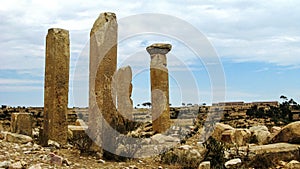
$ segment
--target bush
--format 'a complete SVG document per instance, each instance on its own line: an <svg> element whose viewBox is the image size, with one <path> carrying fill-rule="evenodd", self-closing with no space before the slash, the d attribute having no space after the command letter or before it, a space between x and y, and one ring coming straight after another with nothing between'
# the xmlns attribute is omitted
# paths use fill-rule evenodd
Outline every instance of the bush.
<svg viewBox="0 0 300 169"><path fill-rule="evenodd" d="M204 143L204 145L207 150L207 152L205 156L204 161L210 161L211 163L212 168L219 169L225 169L224 163L226 162L225 158L225 154L224 153L226 149L225 144L216 140L212 137L208 137L210 138Z"/></svg>

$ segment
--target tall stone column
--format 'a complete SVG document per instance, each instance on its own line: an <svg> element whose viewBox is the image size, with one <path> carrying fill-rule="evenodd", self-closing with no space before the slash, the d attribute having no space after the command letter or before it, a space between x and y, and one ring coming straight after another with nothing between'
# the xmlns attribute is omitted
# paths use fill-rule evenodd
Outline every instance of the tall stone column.
<svg viewBox="0 0 300 169"><path fill-rule="evenodd" d="M150 74L151 82L151 91L152 113L152 120L153 130L159 133L165 132L170 127L170 123L169 100L169 85L167 63L166 54L170 51L172 47L170 44L165 44L158 43L150 45L146 48L147 52L151 55Z"/></svg>
<svg viewBox="0 0 300 169"><path fill-rule="evenodd" d="M117 76L116 79L117 103L118 111L122 116L128 120L133 120L133 101L131 100L132 90L132 71L130 66L125 66L127 67L123 67L118 70L116 76Z"/></svg>
<svg viewBox="0 0 300 169"><path fill-rule="evenodd" d="M95 22L90 33L90 52L89 97L89 135L97 146L92 146L95 147L102 148L112 153L116 148L115 139L116 131L123 122L117 112L115 102L116 104L116 96L112 84L113 76L116 71L117 65L117 37L118 27L115 13L105 12L107 13L101 13Z"/></svg>
<svg viewBox="0 0 300 169"><path fill-rule="evenodd" d="M67 144L67 135L68 127L67 121L68 101L69 79L70 46L69 37L69 31L67 30L56 28L48 29L48 33L46 39L46 54L45 75L44 98L44 111L43 136L41 142L43 145L47 145L48 140L50 139L57 142L61 144Z"/></svg>

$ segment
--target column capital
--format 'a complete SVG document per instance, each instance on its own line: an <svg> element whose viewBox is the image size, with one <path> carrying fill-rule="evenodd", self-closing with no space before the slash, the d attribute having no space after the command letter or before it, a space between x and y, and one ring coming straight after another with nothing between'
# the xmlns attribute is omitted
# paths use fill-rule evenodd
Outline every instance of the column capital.
<svg viewBox="0 0 300 169"><path fill-rule="evenodd" d="M164 54L164 55L168 53L171 50L172 46L171 44L157 43L155 43L151 45L146 48L147 51L150 55L155 54Z"/></svg>

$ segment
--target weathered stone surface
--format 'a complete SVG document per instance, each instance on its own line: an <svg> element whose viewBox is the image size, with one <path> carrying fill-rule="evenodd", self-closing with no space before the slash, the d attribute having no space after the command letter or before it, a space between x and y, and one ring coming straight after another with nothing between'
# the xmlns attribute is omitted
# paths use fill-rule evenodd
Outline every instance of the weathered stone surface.
<svg viewBox="0 0 300 169"><path fill-rule="evenodd" d="M152 115L153 127L153 131L160 133L165 132L170 127L170 123L169 92L169 83L168 76L167 61L166 54L170 51L172 46L169 44L165 44L157 43L147 47L146 50L150 54L151 58L150 68L151 88Z"/></svg>
<svg viewBox="0 0 300 169"><path fill-rule="evenodd" d="M273 137L271 139L270 143L288 142L289 143L300 143L300 121L299 121L288 124L284 127Z"/></svg>
<svg viewBox="0 0 300 169"><path fill-rule="evenodd" d="M24 144L30 142L34 141L33 140L30 136L23 135L14 133L7 132L6 137L6 141L11 142Z"/></svg>
<svg viewBox="0 0 300 169"><path fill-rule="evenodd" d="M125 66L127 67L123 67L118 70L116 76L116 87L117 93L116 91L117 98L117 102L118 112L124 117L129 120L133 120L133 101L131 100L132 88L132 82L131 84L132 78L132 71L130 66Z"/></svg>
<svg viewBox="0 0 300 169"><path fill-rule="evenodd" d="M47 145L48 139L54 140L61 144L67 144L67 120L68 100L69 78L69 64L70 56L69 31L63 29L53 28L48 30L48 33L46 39L46 60L45 79L44 102L44 120L42 137L41 144Z"/></svg>
<svg viewBox="0 0 300 169"><path fill-rule="evenodd" d="M170 136L168 136L160 134L157 134L151 137L151 142L154 144L163 144L167 142L176 144L180 142L181 141L177 138Z"/></svg>
<svg viewBox="0 0 300 169"><path fill-rule="evenodd" d="M271 135L271 133L269 132L267 127L265 126L252 126L254 127L250 127L249 129L252 135L252 137L253 137L259 142L257 143L261 145L267 143Z"/></svg>
<svg viewBox="0 0 300 169"><path fill-rule="evenodd" d="M288 161L299 158L299 151L300 145L295 144L283 143L274 143L276 144L258 145L253 146L247 147L249 146L240 147L239 150L240 155L242 155L246 156L246 154L248 154L249 160L254 160L258 158L256 157L263 156L264 156L264 158L274 159L278 159L286 161ZM234 148L231 150L233 154L236 154L236 150Z"/></svg>
<svg viewBox="0 0 300 169"><path fill-rule="evenodd" d="M32 125L33 121L32 116L30 113L12 113L11 118L11 132L20 134L29 135L27 136L32 136Z"/></svg>
<svg viewBox="0 0 300 169"><path fill-rule="evenodd" d="M281 127L275 126L274 125L271 129L271 133L274 134L278 133L281 129Z"/></svg>
<svg viewBox="0 0 300 169"><path fill-rule="evenodd" d="M0 168L8 168L10 166L11 162L9 161L3 161L1 162L0 163Z"/></svg>
<svg viewBox="0 0 300 169"><path fill-rule="evenodd" d="M210 166L210 161L203 161L205 162L201 162L198 168L199 169L210 169L211 167L210 168L211 164Z"/></svg>
<svg viewBox="0 0 300 169"><path fill-rule="evenodd" d="M9 168L10 169L22 169L23 167L20 161L18 162L16 162L10 165Z"/></svg>
<svg viewBox="0 0 300 169"><path fill-rule="evenodd" d="M215 126L215 128L212 134L212 137L219 141L221 141L222 133L227 130L233 130L234 128L229 125L221 123L216 123Z"/></svg>
<svg viewBox="0 0 300 169"><path fill-rule="evenodd" d="M250 140L249 139L251 136L251 132L247 129L235 129L232 134L233 138L232 139L235 144L239 146L243 146L247 144L246 143Z"/></svg>
<svg viewBox="0 0 300 169"><path fill-rule="evenodd" d="M289 162L285 167L288 169L300 169L300 162L295 160L293 160Z"/></svg>
<svg viewBox="0 0 300 169"><path fill-rule="evenodd" d="M234 130L226 130L222 133L221 137L221 141L225 143L233 144L234 142L233 138L233 134Z"/></svg>
<svg viewBox="0 0 300 169"><path fill-rule="evenodd" d="M62 165L63 161L63 157L60 156L53 153L51 153L49 154L50 160L50 162L51 164Z"/></svg>
<svg viewBox="0 0 300 169"><path fill-rule="evenodd" d="M42 169L41 164L36 164L31 166L27 169Z"/></svg>
<svg viewBox="0 0 300 169"><path fill-rule="evenodd" d="M101 13L95 22L90 33L90 55L89 98L89 134L94 142L100 146L104 147L106 151L114 152L116 149L116 129L121 133L125 131L124 124L124 119L117 113L115 103L117 102L112 84L113 76L116 71L117 65L117 32L118 27L115 13L105 12L107 13Z"/></svg>
<svg viewBox="0 0 300 169"><path fill-rule="evenodd" d="M239 166L240 166L242 162L241 159L237 158L236 159L232 159L226 162L224 163L226 164L224 164L226 168L230 169L231 168L239 168Z"/></svg>

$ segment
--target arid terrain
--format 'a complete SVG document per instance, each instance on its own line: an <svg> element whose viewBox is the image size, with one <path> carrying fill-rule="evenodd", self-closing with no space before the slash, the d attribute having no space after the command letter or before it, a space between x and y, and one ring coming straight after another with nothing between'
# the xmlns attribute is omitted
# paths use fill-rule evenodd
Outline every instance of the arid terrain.
<svg viewBox="0 0 300 169"><path fill-rule="evenodd" d="M300 153L299 149L300 139L299 129L300 123L295 119L290 122L280 118L276 120L266 116L256 117L248 113L253 109L253 105L247 108L236 107L230 111L223 111L230 108L225 106L222 111L227 112L221 116L217 115L220 109L212 106L188 106L190 107L171 108L172 121L173 127L167 134L159 134L153 133L151 125L148 121L151 116L149 109L135 109L134 114L135 120L140 122L140 125L132 131L128 132L128 136L148 139L147 144L142 144L149 153L153 150L164 145L172 145L158 154L145 158L133 158L107 159L99 154L82 153L80 148L76 142L70 139L75 139L76 132L72 136L68 136L69 143L66 145L60 145L54 141L49 143L49 146L43 147L39 145L39 131L40 125L43 120L43 108L8 108L4 107L0 110L2 129L0 137L0 168L7 168L115 168L170 168L251 168L295 168L299 167ZM27 136L10 132L11 118L11 113L21 113L26 112L32 114L33 118L33 133L32 137ZM68 120L69 126L74 126L78 125L78 121L88 119L88 115L86 109L82 109L75 108L69 110ZM270 110L270 106L264 106L265 113ZM129 150L119 145L120 151ZM134 149L134 153L141 153L138 149ZM206 141L202 138L208 138ZM207 133L205 137L204 131ZM206 164L209 160L210 164Z"/></svg>

